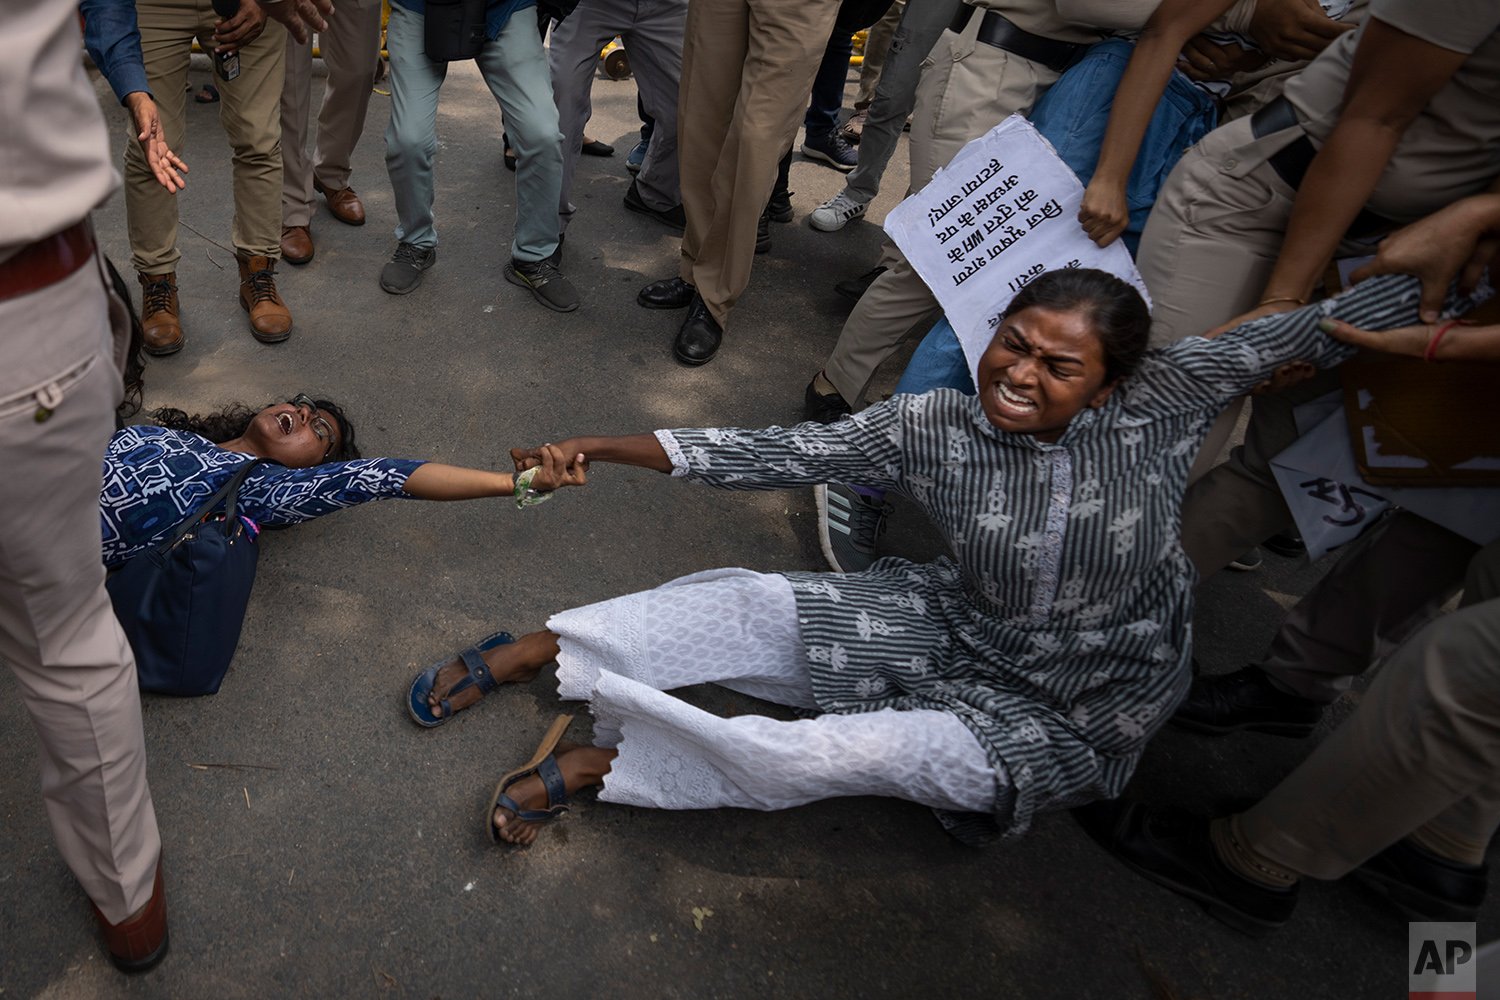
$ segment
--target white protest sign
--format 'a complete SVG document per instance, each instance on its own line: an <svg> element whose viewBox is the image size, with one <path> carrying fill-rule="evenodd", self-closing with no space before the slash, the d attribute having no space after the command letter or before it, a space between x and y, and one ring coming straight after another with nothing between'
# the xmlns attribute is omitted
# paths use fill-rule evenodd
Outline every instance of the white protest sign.
<svg viewBox="0 0 1500 1000"><path fill-rule="evenodd" d="M1014 114L983 136L967 144L922 190L908 197L887 215L885 229L935 295L957 333L973 373L977 372L978 360L992 338L1000 313L1020 289L1047 270L1070 267L1099 268L1132 283L1145 297L1146 289L1125 246L1118 240L1102 250L1089 239L1076 220L1084 187L1027 119Z"/></svg>
<svg viewBox="0 0 1500 1000"><path fill-rule="evenodd" d="M1355 460L1346 416L1336 394L1332 410L1322 399L1297 408L1298 426L1303 426L1304 409L1311 417L1321 411L1327 415L1271 461L1272 471L1306 545L1309 558L1315 560L1328 551L1359 536L1386 510L1395 505L1425 518L1482 546L1500 537L1500 521L1494 514L1500 507L1500 489L1471 487L1373 487L1362 479Z"/></svg>

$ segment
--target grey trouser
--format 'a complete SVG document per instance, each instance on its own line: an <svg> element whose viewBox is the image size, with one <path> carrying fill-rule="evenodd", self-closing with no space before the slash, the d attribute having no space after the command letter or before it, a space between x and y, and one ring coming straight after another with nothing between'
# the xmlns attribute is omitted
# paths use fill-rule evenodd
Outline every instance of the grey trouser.
<svg viewBox="0 0 1500 1000"><path fill-rule="evenodd" d="M1241 816L1241 828L1254 851L1300 874L1322 879L1336 879L1421 826L1465 843L1486 844L1500 822L1500 683L1496 683L1500 653L1500 599L1490 599L1433 622L1402 646L1388 661L1352 716L1267 796Z"/></svg>
<svg viewBox="0 0 1500 1000"><path fill-rule="evenodd" d="M859 162L846 181L845 195L866 205L878 194L880 180L896 147L907 118L915 108L917 88L924 61L961 6L961 0L914 0L906 5L883 61L859 144ZM918 188L914 181L911 190Z"/></svg>
<svg viewBox="0 0 1500 1000"><path fill-rule="evenodd" d="M349 187L351 157L363 130L379 58L381 9L379 0L339 0L336 13L328 19L328 29L318 33L319 51L328 74L319 114L315 153L309 158L306 148L311 99L312 43L299 43L287 33L285 81L280 104L283 160L282 226L308 226L313 213L314 178L329 192Z"/></svg>
<svg viewBox="0 0 1500 1000"><path fill-rule="evenodd" d="M671 209L681 203L677 147L677 111L688 0L581 0L577 8L552 30L549 52L551 79L563 137L563 169L559 217L564 230L576 209L569 199L585 127L591 115L591 89L601 47L617 35L622 38L645 111L656 123L647 153L634 183L645 204L659 210Z"/></svg>
<svg viewBox="0 0 1500 1000"><path fill-rule="evenodd" d="M104 587L99 508L103 455L114 426L114 409L121 399L120 351L128 334L128 306L106 292L100 261L92 261L53 286L0 302L0 466L0 511L0 655L12 671L40 744L42 796L60 855L107 920L117 924L150 900L161 844L146 774L146 759L135 664Z"/></svg>
<svg viewBox="0 0 1500 1000"><path fill-rule="evenodd" d="M1059 77L1057 72L996 47L975 42L983 18L972 15L962 35L945 29L922 65L910 142L911 161L910 188L918 191L970 141L984 134L1012 113L1027 113L1037 98ZM877 368L915 327L939 308L935 297L894 245L886 243L881 261L888 269L867 290L849 316L823 369L846 402L858 407ZM921 11L922 2L907 5ZM860 158L866 155L862 138Z"/></svg>

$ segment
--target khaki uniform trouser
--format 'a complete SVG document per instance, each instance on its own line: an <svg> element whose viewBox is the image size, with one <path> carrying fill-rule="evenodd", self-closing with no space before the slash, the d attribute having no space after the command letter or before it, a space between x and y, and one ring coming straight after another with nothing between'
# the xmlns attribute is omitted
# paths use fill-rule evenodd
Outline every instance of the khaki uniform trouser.
<svg viewBox="0 0 1500 1000"><path fill-rule="evenodd" d="M974 41L983 18L971 17L962 35L946 29L923 64L910 138L910 191L919 190L965 146L1013 113L1026 113L1059 74L999 48ZM881 263L888 268L866 291L846 322L823 371L845 400L857 406L863 399L875 371L913 330L925 332L926 322L939 307L934 296L894 244L884 244Z"/></svg>
<svg viewBox="0 0 1500 1000"><path fill-rule="evenodd" d="M312 43L299 43L285 32L285 83L281 94L280 113L283 172L281 200L283 226L309 226L313 213L314 179L330 192L349 187L351 157L363 130L379 58L381 6L379 0L340 0L335 15L329 18L328 29L318 33L319 51L328 74L318 118L316 145L311 157L306 150L311 105Z"/></svg>
<svg viewBox="0 0 1500 1000"><path fill-rule="evenodd" d="M894 0L889 10L877 23L869 28L863 52L858 92L853 106L855 110L864 110L871 103L897 28L903 15L907 0Z"/></svg>
<svg viewBox="0 0 1500 1000"><path fill-rule="evenodd" d="M749 284L758 220L770 196L782 154L794 136L838 10L835 0L692 0L687 13L677 120L681 196L687 223L681 247L680 278L694 285L714 319L726 328L732 307Z"/></svg>
<svg viewBox="0 0 1500 1000"><path fill-rule="evenodd" d="M269 19L261 36L239 51L241 70L233 81L212 80L221 93L220 118L233 153L233 195L235 209L230 239L240 255L279 258L282 175L280 108L286 51L285 30ZM191 164L192 156L186 154L185 104L191 43L195 37L211 52L213 27L218 19L209 3L196 0L138 0L137 13L145 68L168 146ZM132 262L136 269L152 275L174 271L181 255L177 247L178 199L155 180L136 141L125 143L125 193Z"/></svg>
<svg viewBox="0 0 1500 1000"><path fill-rule="evenodd" d="M147 780L145 749L134 660L105 592L99 514L102 460L122 393L120 348L128 336L128 306L106 292L101 263L94 262L50 287L0 303L0 464L6 471L0 482L0 655L12 672L40 742L42 796L60 855L107 920L117 923L144 905L151 896L161 845ZM34 418L43 404L53 413L40 423Z"/></svg>
<svg viewBox="0 0 1500 1000"><path fill-rule="evenodd" d="M1496 679L1500 655L1500 599L1490 598L1429 624L1392 656L1351 717L1261 801L1241 816L1241 828L1253 850L1300 874L1322 879L1338 878L1421 826L1465 843L1486 844L1500 822L1500 685ZM1494 567L1482 571L1494 583Z"/></svg>

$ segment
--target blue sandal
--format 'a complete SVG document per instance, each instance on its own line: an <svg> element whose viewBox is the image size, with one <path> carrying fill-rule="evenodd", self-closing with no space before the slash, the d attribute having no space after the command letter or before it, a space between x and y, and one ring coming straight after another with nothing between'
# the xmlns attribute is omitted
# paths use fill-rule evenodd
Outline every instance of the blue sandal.
<svg viewBox="0 0 1500 1000"><path fill-rule="evenodd" d="M489 636L459 654L459 658L468 670L468 675L452 686L448 693L450 697L458 692L477 686L482 695L491 692L498 684L480 655L484 652L515 641L511 633L500 631ZM434 715L428 705L428 698L434 687L437 673L451 661L452 657L441 660L415 677L409 690L408 709L411 716L420 726L433 727L443 724L455 713L446 697L440 701L442 715Z"/></svg>
<svg viewBox="0 0 1500 1000"><path fill-rule="evenodd" d="M490 839L497 844L506 843L500 837L494 821L495 810L500 807L511 811L517 820L536 823L549 822L568 810L568 795L563 777L555 759L555 750L573 719L573 715L560 715L553 722L530 760L523 766L506 774L497 785L485 813L485 824ZM526 810L505 793L510 787L534 773L542 780L547 796L547 808L539 810Z"/></svg>

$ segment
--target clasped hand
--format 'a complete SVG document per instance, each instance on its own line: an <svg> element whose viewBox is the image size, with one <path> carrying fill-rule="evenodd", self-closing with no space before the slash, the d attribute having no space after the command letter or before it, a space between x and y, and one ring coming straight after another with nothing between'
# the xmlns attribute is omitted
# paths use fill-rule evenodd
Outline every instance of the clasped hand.
<svg viewBox="0 0 1500 1000"><path fill-rule="evenodd" d="M539 492L547 492L567 486L581 486L587 483L588 462L582 452L549 443L532 449L513 448L510 452L517 474L530 469L538 469L529 487Z"/></svg>

